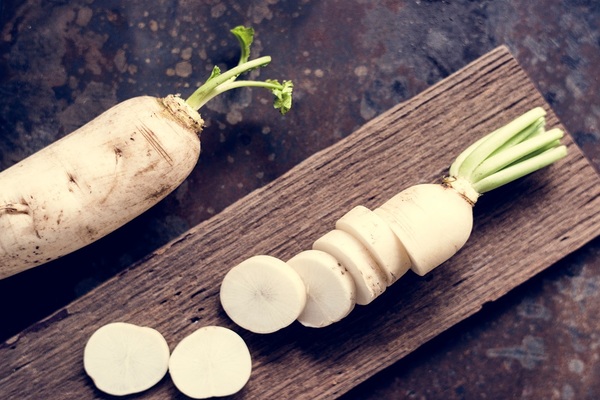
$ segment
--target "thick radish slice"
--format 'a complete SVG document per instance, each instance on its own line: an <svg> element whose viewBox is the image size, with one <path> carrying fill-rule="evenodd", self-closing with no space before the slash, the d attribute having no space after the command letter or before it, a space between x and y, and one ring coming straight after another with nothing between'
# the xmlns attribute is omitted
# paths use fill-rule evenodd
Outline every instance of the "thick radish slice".
<svg viewBox="0 0 600 400"><path fill-rule="evenodd" d="M165 375L168 369L170 351L167 343L162 335L157 331L148 327L142 327L122 322L115 322L103 326L93 333L85 346L83 359L85 371L91 378L98 389L110 395L121 396L142 392L157 384Z"/></svg>
<svg viewBox="0 0 600 400"><path fill-rule="evenodd" d="M365 246L348 233L338 229L334 229L315 241L313 245L313 249L323 251L335 257L349 272L353 278L357 290L356 297L356 303L360 305L364 305L368 304L385 291L387 284L386 276L372 257Z"/></svg>
<svg viewBox="0 0 600 400"><path fill-rule="evenodd" d="M307 250L298 254L286 262L301 276L307 289L307 304L297 320L303 325L309 327L325 327L346 317L354 308L356 300L356 288L353 278L346 269L340 264L336 258L329 254L318 250Z"/></svg>
<svg viewBox="0 0 600 400"><path fill-rule="evenodd" d="M194 399L203 399L214 397L228 396L238 392L244 387L250 378L252 367L251 355L245 342L238 334L228 328L217 326L206 326L197 330L182 340L174 349L169 362L169 373L176 387L185 395Z"/></svg>
<svg viewBox="0 0 600 400"><path fill-rule="evenodd" d="M265 255L259 255L250 258L233 267L223 279L220 290L220 298L222 306L229 317L238 325L250 331L257 333L271 333L288 326L296 320L306 305L306 289L301 278L293 268L283 261L274 257Z"/></svg>
<svg viewBox="0 0 600 400"><path fill-rule="evenodd" d="M409 255L412 264L411 269L419 275L423 276L455 254L467 241L471 233L473 222L472 205L453 188L436 184L419 184L411 187L401 192L373 211L383 218L398 237Z"/></svg>
<svg viewBox="0 0 600 400"><path fill-rule="evenodd" d="M378 215L364 206L357 206L341 217L336 223L336 229L342 230L350 234L357 239L366 247L377 262L380 267L386 274L387 282L388 286L392 284L407 272L410 268L410 260L402 244L386 222Z"/></svg>

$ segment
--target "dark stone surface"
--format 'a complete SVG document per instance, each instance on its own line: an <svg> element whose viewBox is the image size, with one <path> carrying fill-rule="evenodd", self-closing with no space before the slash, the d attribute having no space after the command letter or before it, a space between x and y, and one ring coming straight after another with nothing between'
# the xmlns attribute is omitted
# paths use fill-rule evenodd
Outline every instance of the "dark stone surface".
<svg viewBox="0 0 600 400"><path fill-rule="evenodd" d="M252 25L257 32L253 55L272 55L273 64L257 73L262 78L292 78L296 85L294 110L283 118L271 109L269 95L256 89L231 92L210 103L201 111L208 124L202 136L203 151L199 164L187 181L159 205L113 234L70 256L0 282L0 336L3 340L83 294L184 231L215 214L254 189L268 183L310 155L344 137L375 116L418 93L497 46L506 43L593 165L600 169L600 2L594 0L500 1L315 1L280 1L92 0L0 0L0 170L72 131L117 102L141 94L160 96L172 93L190 94L207 76L214 63L231 68L238 60L237 42L227 31L238 24ZM542 399L600 399L600 241L595 241L444 334L350 393L346 398Z"/></svg>

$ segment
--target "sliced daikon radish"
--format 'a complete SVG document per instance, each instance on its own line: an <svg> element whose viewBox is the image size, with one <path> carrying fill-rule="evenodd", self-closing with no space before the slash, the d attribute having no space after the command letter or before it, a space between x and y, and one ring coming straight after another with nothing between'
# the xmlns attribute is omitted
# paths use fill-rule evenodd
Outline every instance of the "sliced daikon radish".
<svg viewBox="0 0 600 400"><path fill-rule="evenodd" d="M309 327L325 327L346 317L354 309L356 298L356 289L354 281L349 272L340 264L336 258L329 254L319 250L307 250L298 254L287 262L301 277L307 289L307 304L297 320L303 325Z"/></svg>
<svg viewBox="0 0 600 400"><path fill-rule="evenodd" d="M154 329L121 322L115 322L103 326L93 333L85 346L83 361L85 370L99 390L111 395L120 396L138 393L146 390L158 383L165 375L168 369L170 351L167 343L162 335Z"/></svg>
<svg viewBox="0 0 600 400"><path fill-rule="evenodd" d="M380 216L363 206L357 206L341 217L336 223L336 228L344 231L350 234L357 239L367 248L382 270L386 273L387 285L389 286L406 273L410 268L410 260L402 244L386 222Z"/></svg>
<svg viewBox="0 0 600 400"><path fill-rule="evenodd" d="M387 201L374 211L384 219L400 240L411 260L411 269L419 275L423 276L455 254L465 243L469 238L473 224L473 206L453 188L436 184L421 184L407 188Z"/></svg>
<svg viewBox="0 0 600 400"><path fill-rule="evenodd" d="M203 399L213 397L228 396L238 392L244 387L250 378L252 367L251 355L245 342L238 334L228 328L217 326L206 326L197 330L182 340L173 350L169 363L169 372L176 387L185 395L194 399Z"/></svg>
<svg viewBox="0 0 600 400"><path fill-rule="evenodd" d="M360 305L364 305L368 304L385 291L387 284L386 276L377 264L364 245L348 233L341 230L335 229L322 236L314 242L313 249L323 251L335 257L349 272L353 278L357 290L356 297L356 303Z"/></svg>
<svg viewBox="0 0 600 400"><path fill-rule="evenodd" d="M288 326L296 320L306 305L306 288L299 274L289 265L283 261L271 256L259 255L250 258L233 267L224 277L220 290L220 298L222 306L229 317L239 326L256 333L271 333Z"/></svg>

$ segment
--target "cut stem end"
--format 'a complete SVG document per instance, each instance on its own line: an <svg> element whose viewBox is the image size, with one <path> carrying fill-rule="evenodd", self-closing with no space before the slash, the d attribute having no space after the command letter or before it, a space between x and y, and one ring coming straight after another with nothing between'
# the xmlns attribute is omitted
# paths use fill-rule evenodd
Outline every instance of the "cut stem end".
<svg viewBox="0 0 600 400"><path fill-rule="evenodd" d="M446 177L443 181L443 185L450 187L460 194L471 206L474 206L478 199L480 195L480 193L474 189L473 185L468 181L462 178L452 177Z"/></svg>

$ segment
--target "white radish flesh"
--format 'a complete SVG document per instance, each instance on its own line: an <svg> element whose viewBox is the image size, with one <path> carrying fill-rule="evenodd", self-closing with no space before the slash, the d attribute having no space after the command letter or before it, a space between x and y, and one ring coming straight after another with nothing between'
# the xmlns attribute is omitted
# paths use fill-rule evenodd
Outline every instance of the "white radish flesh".
<svg viewBox="0 0 600 400"><path fill-rule="evenodd" d="M85 371L91 378L98 389L110 395L121 396L142 392L157 384L165 375L168 369L169 359L169 347L162 335L154 329L121 322L116 322L105 325L93 333L85 346L83 359Z"/></svg>
<svg viewBox="0 0 600 400"><path fill-rule="evenodd" d="M393 232L397 235L410 257L412 270L419 275L423 276L455 254L467 241L472 230L473 222L472 205L453 188L436 184L419 184L411 187L401 192L373 211L388 223Z"/></svg>
<svg viewBox="0 0 600 400"><path fill-rule="evenodd" d="M334 229L316 240L313 245L313 249L323 251L331 255L335 258L348 270L354 281L357 290L356 297L356 303L360 305L364 305L368 304L385 291L387 284L386 276L372 257L364 245L348 233L337 229Z"/></svg>
<svg viewBox="0 0 600 400"><path fill-rule="evenodd" d="M251 355L245 342L238 334L228 328L217 326L207 326L199 329L182 340L173 351L169 363L169 372L174 384L182 393L191 398L198 399L227 396L237 393L245 386L251 375L252 366Z"/></svg>
<svg viewBox="0 0 600 400"><path fill-rule="evenodd" d="M356 288L353 278L345 268L330 254L317 250L306 250L296 255L287 262L301 277L306 287L308 297L305 308L299 316L298 321L303 325L309 327L325 327L346 317L354 308L356 301Z"/></svg>
<svg viewBox="0 0 600 400"><path fill-rule="evenodd" d="M185 179L197 163L200 151L199 133L203 123L198 113L178 97L172 96L161 99L146 96L131 99L118 104L74 132L0 173L0 279L60 257L103 237L150 208L172 191Z"/></svg>
<svg viewBox="0 0 600 400"><path fill-rule="evenodd" d="M232 268L223 279L220 290L220 301L227 315L239 326L256 333L271 333L288 326L296 320L305 307L307 295L305 286L299 274L289 265L283 261L267 255L259 255L250 258Z"/></svg>
<svg viewBox="0 0 600 400"><path fill-rule="evenodd" d="M407 272L410 268L410 260L403 245L385 221L380 216L363 206L357 206L340 218L336 223L336 229L342 230L350 234L361 242L367 249L377 262L379 266L386 274L388 286L392 284Z"/></svg>

